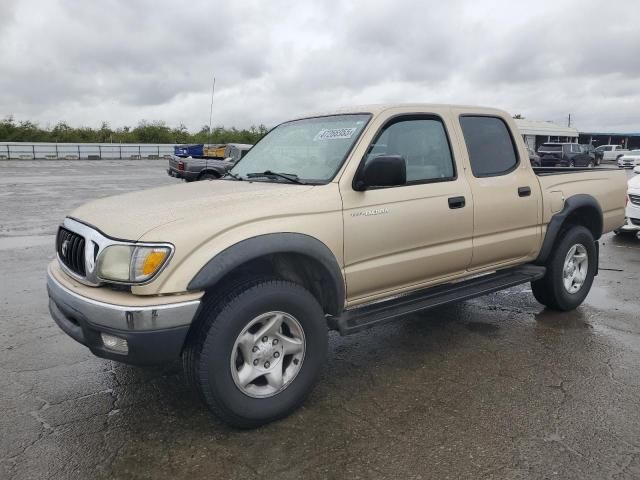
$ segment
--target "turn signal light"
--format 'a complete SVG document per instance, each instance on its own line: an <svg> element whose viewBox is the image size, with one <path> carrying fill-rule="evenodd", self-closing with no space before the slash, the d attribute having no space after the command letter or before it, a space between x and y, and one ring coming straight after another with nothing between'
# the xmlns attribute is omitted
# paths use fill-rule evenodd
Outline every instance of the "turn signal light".
<svg viewBox="0 0 640 480"><path fill-rule="evenodd" d="M142 275L146 276L154 274L163 263L167 256L169 252L165 249L156 249L149 253L146 257L143 263L142 268Z"/></svg>

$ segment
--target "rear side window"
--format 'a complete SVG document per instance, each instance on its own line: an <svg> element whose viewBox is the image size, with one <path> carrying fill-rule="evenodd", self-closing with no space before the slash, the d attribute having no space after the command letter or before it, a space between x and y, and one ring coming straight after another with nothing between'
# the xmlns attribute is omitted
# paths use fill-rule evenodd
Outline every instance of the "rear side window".
<svg viewBox="0 0 640 480"><path fill-rule="evenodd" d="M461 116L460 121L470 160L472 171L475 177L499 176L508 173L517 167L518 157L512 137L505 122L498 117L480 116Z"/></svg>

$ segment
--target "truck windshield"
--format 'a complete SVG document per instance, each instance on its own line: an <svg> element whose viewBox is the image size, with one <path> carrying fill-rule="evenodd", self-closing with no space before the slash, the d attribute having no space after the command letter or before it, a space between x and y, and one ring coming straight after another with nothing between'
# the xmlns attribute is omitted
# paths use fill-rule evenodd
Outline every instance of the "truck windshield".
<svg viewBox="0 0 640 480"><path fill-rule="evenodd" d="M249 151L230 171L238 177L264 181L287 181L276 175L257 175L266 172L273 172L277 174L283 174L307 183L325 183L330 181L335 175L359 137L371 116L370 114L343 114L292 121L280 125L272 130Z"/></svg>

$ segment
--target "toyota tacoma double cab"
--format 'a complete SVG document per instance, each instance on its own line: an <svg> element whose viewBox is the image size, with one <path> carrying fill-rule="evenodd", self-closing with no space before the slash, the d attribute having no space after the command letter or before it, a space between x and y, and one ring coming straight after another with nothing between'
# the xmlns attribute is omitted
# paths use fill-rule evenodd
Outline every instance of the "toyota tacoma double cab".
<svg viewBox="0 0 640 480"><path fill-rule="evenodd" d="M500 110L476 107L411 104L362 107L291 120L274 128L219 181L173 185L96 200L74 210L60 225L56 242L57 257L48 267L47 283L51 316L63 331L101 357L135 365L182 361L187 380L194 385L209 408L229 425L251 428L286 416L299 407L319 377L325 360L330 329L346 335L416 312L531 282L534 297L549 309L569 311L584 301L598 272L598 238L624 224L626 181L624 171L601 169L532 168L525 145L510 115Z"/></svg>

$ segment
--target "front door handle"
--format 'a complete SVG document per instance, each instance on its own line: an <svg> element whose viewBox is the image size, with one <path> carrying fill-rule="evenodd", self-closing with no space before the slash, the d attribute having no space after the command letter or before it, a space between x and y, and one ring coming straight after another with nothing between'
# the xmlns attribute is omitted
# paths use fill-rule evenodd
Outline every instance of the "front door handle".
<svg viewBox="0 0 640 480"><path fill-rule="evenodd" d="M518 190L518 195L521 197L526 197L531 195L531 188L527 186L525 187L519 187Z"/></svg>
<svg viewBox="0 0 640 480"><path fill-rule="evenodd" d="M465 205L465 197L463 196L460 196L456 197L450 197L448 200L448 204L450 209L456 209L463 208Z"/></svg>

